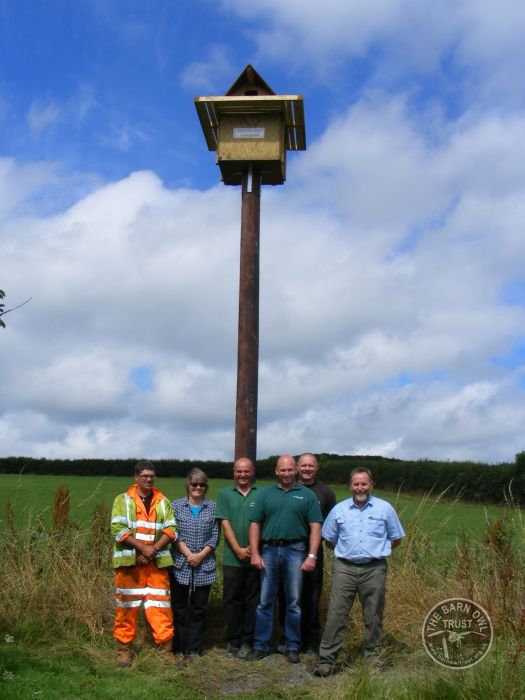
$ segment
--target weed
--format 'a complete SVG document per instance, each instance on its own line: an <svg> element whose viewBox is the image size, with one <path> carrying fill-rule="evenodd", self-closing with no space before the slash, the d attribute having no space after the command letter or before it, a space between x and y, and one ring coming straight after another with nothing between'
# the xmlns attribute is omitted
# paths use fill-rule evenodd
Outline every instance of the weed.
<svg viewBox="0 0 525 700"><path fill-rule="evenodd" d="M56 531L63 531L66 527L68 523L70 507L70 490L65 486L59 486L55 493L52 512L53 520L53 529Z"/></svg>

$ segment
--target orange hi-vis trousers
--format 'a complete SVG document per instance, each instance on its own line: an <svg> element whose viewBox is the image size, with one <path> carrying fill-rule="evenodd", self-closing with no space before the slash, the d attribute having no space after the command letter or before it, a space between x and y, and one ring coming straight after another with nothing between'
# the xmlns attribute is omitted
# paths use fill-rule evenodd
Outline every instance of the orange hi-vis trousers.
<svg viewBox="0 0 525 700"><path fill-rule="evenodd" d="M145 617L151 629L155 643L162 644L172 638L174 634L172 612L170 598L170 587L168 569L159 569L153 561L143 566L123 567L116 570L115 576L116 594L116 612L113 637L118 641L127 644L133 641L136 635L139 609L143 604Z"/></svg>

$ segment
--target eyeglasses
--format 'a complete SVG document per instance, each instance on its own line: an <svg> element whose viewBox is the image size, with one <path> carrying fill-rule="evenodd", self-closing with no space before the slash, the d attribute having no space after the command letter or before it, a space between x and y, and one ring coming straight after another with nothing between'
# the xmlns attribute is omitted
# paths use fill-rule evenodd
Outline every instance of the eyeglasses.
<svg viewBox="0 0 525 700"><path fill-rule="evenodd" d="M194 488L206 488L208 484L204 483L190 483L190 486Z"/></svg>

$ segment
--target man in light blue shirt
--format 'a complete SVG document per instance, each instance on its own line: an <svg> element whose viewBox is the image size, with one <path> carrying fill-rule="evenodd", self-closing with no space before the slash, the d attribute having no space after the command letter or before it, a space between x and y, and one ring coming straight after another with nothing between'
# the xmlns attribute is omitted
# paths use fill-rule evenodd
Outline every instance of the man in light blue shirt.
<svg viewBox="0 0 525 700"><path fill-rule="evenodd" d="M320 661L313 674L324 677L333 673L335 661L344 641L348 615L357 594L361 604L365 629L364 648L365 660L379 665L382 639L387 565L386 559L400 542L405 533L394 509L388 502L371 495L373 484L371 472L367 469L358 468L351 471L350 482L352 497L336 505L329 514L322 528L322 536L328 546L334 550L335 558L332 574L332 582L326 624L320 647Z"/></svg>

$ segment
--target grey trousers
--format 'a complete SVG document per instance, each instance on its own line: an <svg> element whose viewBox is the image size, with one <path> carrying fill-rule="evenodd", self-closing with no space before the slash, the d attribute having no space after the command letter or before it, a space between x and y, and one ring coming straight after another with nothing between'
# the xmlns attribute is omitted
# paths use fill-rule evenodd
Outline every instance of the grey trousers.
<svg viewBox="0 0 525 700"><path fill-rule="evenodd" d="M327 617L319 652L320 662L334 664L343 644L347 627L347 618L357 594L361 603L365 630L364 643L364 651L365 659L377 656L381 650L387 567L386 559L376 560L364 565L358 565L344 559L336 559L333 566L331 587Z"/></svg>

